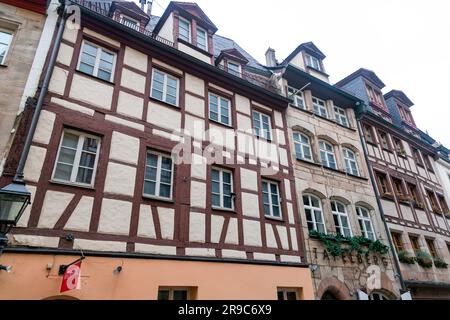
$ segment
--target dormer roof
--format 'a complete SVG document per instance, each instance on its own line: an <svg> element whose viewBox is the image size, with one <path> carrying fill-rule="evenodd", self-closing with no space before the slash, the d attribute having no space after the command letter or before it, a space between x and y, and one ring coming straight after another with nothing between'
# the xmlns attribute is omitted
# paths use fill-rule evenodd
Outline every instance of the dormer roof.
<svg viewBox="0 0 450 320"><path fill-rule="evenodd" d="M231 49L222 50L218 57L216 59L216 64L218 64L224 57L228 57L230 59L241 63L242 64L246 65L249 61L248 59L235 48L231 48Z"/></svg>
<svg viewBox="0 0 450 320"><path fill-rule="evenodd" d="M403 91L399 90L391 90L391 91L384 95L385 100L390 99L391 97L395 98L401 102L403 104L408 107L412 107L414 104L406 95Z"/></svg>
<svg viewBox="0 0 450 320"><path fill-rule="evenodd" d="M171 1L155 27L154 30L155 33L158 33L160 29L164 24L165 20L169 17L171 12L175 11L179 11L182 16L189 18L195 19L201 23L199 24L211 30L215 33L218 29L210 19L196 3L186 2Z"/></svg>
<svg viewBox="0 0 450 320"><path fill-rule="evenodd" d="M361 76L365 78L374 84L377 88L381 90L385 87L385 85L377 75L373 71L363 68L361 68L356 71L343 79L336 83L335 86L340 87L341 87L355 79Z"/></svg>
<svg viewBox="0 0 450 320"><path fill-rule="evenodd" d="M137 4L131 1L112 1L110 6L109 9L109 16L112 17L115 11L118 9L124 14L129 17L134 18L140 21L145 21L147 24L150 19L150 17L144 12L141 9Z"/></svg>
<svg viewBox="0 0 450 320"><path fill-rule="evenodd" d="M299 45L285 60L285 62L288 62L294 58L299 52L304 51L309 54L321 60L322 60L326 57L323 52L319 50L317 46L312 42L307 42Z"/></svg>

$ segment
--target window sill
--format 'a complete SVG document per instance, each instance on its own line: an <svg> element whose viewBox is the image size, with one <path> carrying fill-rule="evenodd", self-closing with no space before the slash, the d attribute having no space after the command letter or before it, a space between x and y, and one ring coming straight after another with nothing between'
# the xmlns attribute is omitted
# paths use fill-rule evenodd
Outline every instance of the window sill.
<svg viewBox="0 0 450 320"><path fill-rule="evenodd" d="M366 140L366 143L375 147L378 147L376 143L375 142Z"/></svg>
<svg viewBox="0 0 450 320"><path fill-rule="evenodd" d="M76 73L77 73L84 76L88 77L92 79L97 80L109 85L114 85L114 82L113 82L106 80L103 79L87 73L79 70L77 68Z"/></svg>
<svg viewBox="0 0 450 320"><path fill-rule="evenodd" d="M323 71L315 68L311 66L306 65L306 68L314 71L320 73L320 74L325 76L328 77L329 77L329 75Z"/></svg>
<svg viewBox="0 0 450 320"><path fill-rule="evenodd" d="M366 181L368 181L368 178L362 177L364 176L354 175L349 173L345 173L348 174L346 175L353 178L360 179Z"/></svg>
<svg viewBox="0 0 450 320"><path fill-rule="evenodd" d="M5 64L0 64L0 68L6 68L9 66Z"/></svg>
<svg viewBox="0 0 450 320"><path fill-rule="evenodd" d="M284 222L283 218L280 217L280 218L270 216L266 216L265 214L265 218L268 220L270 220L278 222Z"/></svg>
<svg viewBox="0 0 450 320"><path fill-rule="evenodd" d="M210 118L207 119L214 124L216 124L224 127L228 129L233 129L235 128L231 125L228 125L212 119Z"/></svg>
<svg viewBox="0 0 450 320"><path fill-rule="evenodd" d="M197 51L203 54L209 56L207 57L212 57L213 55L207 51L204 50L187 41L183 40L185 39L177 38L178 42L183 44L191 48L192 49Z"/></svg>
<svg viewBox="0 0 450 320"><path fill-rule="evenodd" d="M235 214L238 213L234 210L236 209L230 209L215 207L211 207L212 211L215 212L227 214Z"/></svg>
<svg viewBox="0 0 450 320"><path fill-rule="evenodd" d="M394 196L390 195L381 195L381 198L385 200L389 200L390 201L395 202L395 200Z"/></svg>
<svg viewBox="0 0 450 320"><path fill-rule="evenodd" d="M157 99L151 96L149 97L150 101L151 101L173 108L179 111L181 110L180 106L178 105L174 105L169 103L162 100Z"/></svg>
<svg viewBox="0 0 450 320"><path fill-rule="evenodd" d="M297 161L307 164L312 165L317 167L321 167L323 166L319 163L314 162L298 158L296 158Z"/></svg>
<svg viewBox="0 0 450 320"><path fill-rule="evenodd" d="M84 189L90 190L94 190L96 189L92 186L85 185L74 183L61 181L55 180L51 179L53 180L49 180L49 181L51 184L67 186L68 187L72 187Z"/></svg>
<svg viewBox="0 0 450 320"><path fill-rule="evenodd" d="M174 204L175 203L173 199L161 198L161 197L146 195L144 194L142 197L145 199L150 200L163 202L168 203Z"/></svg>
<svg viewBox="0 0 450 320"><path fill-rule="evenodd" d="M386 148L383 147L382 150L390 153L392 153L394 152L390 149Z"/></svg>
<svg viewBox="0 0 450 320"><path fill-rule="evenodd" d="M355 129L348 126L343 125L339 123L332 119L319 115L315 113L311 113L313 114L317 117L321 119L325 120L329 122L337 125L343 128L350 130L354 132L356 132L356 130Z"/></svg>

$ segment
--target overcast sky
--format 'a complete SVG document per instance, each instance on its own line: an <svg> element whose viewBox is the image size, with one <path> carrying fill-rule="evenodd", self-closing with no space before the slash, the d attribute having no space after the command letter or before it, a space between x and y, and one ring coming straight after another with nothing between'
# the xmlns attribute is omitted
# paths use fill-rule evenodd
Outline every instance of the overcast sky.
<svg viewBox="0 0 450 320"><path fill-rule="evenodd" d="M282 0L190 0L197 2L218 28L218 34L233 39L260 62L265 63L264 53L269 46L276 50L277 59L281 62L301 43L313 41L327 57L323 62L333 84L361 67L373 70L387 86L383 90L384 95L392 89L402 90L415 104L411 109L417 125L437 140L450 148L450 98L448 100L450 63L450 1L446 0L315 0L304 1ZM155 0L152 13L160 16L170 0Z"/></svg>

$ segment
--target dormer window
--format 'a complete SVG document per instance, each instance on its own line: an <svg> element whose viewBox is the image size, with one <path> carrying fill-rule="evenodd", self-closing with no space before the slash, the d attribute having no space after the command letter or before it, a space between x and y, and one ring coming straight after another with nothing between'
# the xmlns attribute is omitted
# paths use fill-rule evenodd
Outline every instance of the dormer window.
<svg viewBox="0 0 450 320"><path fill-rule="evenodd" d="M305 55L306 63L307 66L317 70L319 71L323 71L321 65L320 60L315 57L314 57L310 55Z"/></svg>
<svg viewBox="0 0 450 320"><path fill-rule="evenodd" d="M190 22L180 17L179 20L179 38L190 43L191 41L191 26Z"/></svg>
<svg viewBox="0 0 450 320"><path fill-rule="evenodd" d="M409 111L404 107L400 105L397 105L399 110L400 116L403 121L409 123L409 124L413 124L412 117Z"/></svg>
<svg viewBox="0 0 450 320"><path fill-rule="evenodd" d="M236 76L241 77L241 65L237 63L229 61L227 61L227 68L228 72Z"/></svg>
<svg viewBox="0 0 450 320"><path fill-rule="evenodd" d="M200 27L197 27L197 47L205 51L208 51L208 38L206 30Z"/></svg>
<svg viewBox="0 0 450 320"><path fill-rule="evenodd" d="M381 106L384 106L383 99L381 93L378 91L369 86L367 86L366 85L369 96L370 101L377 104Z"/></svg>
<svg viewBox="0 0 450 320"><path fill-rule="evenodd" d="M121 18L121 23L125 25L134 29L138 29L139 27L139 21L136 20L126 16L122 15Z"/></svg>

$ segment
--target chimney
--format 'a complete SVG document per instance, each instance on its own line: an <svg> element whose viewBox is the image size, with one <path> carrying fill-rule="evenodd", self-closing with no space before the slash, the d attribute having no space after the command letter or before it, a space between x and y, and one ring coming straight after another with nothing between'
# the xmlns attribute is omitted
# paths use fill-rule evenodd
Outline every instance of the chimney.
<svg viewBox="0 0 450 320"><path fill-rule="evenodd" d="M139 0L142 12L143 11L144 11L145 4L146 0Z"/></svg>
<svg viewBox="0 0 450 320"><path fill-rule="evenodd" d="M148 0L147 3L147 14L150 18L151 17L152 9L152 2L153 2L152 0Z"/></svg>
<svg viewBox="0 0 450 320"><path fill-rule="evenodd" d="M276 59L275 52L275 50L269 47L266 52L265 54L266 60L266 66L269 67L276 67L278 63Z"/></svg>

